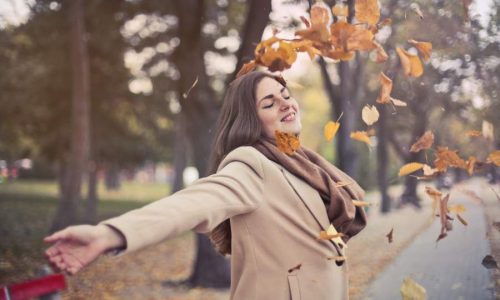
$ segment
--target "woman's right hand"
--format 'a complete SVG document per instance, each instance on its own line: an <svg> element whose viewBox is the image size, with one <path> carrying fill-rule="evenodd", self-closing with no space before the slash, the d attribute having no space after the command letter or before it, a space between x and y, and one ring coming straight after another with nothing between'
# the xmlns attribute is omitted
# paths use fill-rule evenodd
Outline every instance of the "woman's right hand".
<svg viewBox="0 0 500 300"><path fill-rule="evenodd" d="M61 271L65 271L71 274L74 274L89 264L106 251L125 246L125 239L119 232L106 225L99 225L95 226L89 225L77 225L68 227L49 236L43 239L45 242L54 244L45 251L46 258Z"/></svg>

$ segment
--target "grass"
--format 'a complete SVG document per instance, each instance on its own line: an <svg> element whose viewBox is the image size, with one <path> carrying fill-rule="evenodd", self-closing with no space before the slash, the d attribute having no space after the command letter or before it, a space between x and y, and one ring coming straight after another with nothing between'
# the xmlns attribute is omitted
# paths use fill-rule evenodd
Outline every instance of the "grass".
<svg viewBox="0 0 500 300"><path fill-rule="evenodd" d="M43 252L46 247L42 241L43 237L47 235L57 207L58 196L57 191L57 183L49 181L20 180L16 181L0 184L0 285L26 280L36 276L37 272L44 263ZM161 198L168 194L169 188L164 184L155 184L133 183L125 182L119 191L105 191L103 187L99 187L99 196L101 200L98 207L98 220L102 220L125 212L143 205L148 202Z"/></svg>

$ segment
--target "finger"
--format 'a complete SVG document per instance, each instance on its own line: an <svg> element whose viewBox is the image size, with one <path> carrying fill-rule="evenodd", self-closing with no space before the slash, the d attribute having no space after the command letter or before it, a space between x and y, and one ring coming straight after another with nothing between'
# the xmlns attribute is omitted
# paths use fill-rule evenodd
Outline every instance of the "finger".
<svg viewBox="0 0 500 300"><path fill-rule="evenodd" d="M65 229L54 233L51 235L44 238L44 242L48 243L52 243L62 239L68 239L70 236L69 230L67 229Z"/></svg>
<svg viewBox="0 0 500 300"><path fill-rule="evenodd" d="M55 256L60 254L60 251L58 247L57 246L53 246L49 248L45 251L46 256L50 257Z"/></svg>

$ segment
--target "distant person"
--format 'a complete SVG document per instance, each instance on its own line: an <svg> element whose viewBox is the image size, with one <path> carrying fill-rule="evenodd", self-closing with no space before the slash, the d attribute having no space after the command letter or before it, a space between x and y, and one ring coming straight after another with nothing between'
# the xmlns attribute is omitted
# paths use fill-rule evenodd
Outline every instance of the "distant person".
<svg viewBox="0 0 500 300"><path fill-rule="evenodd" d="M297 102L290 94L282 78L263 72L252 72L233 81L227 91L216 131L211 160L213 174L194 182L191 186L172 195L94 226L86 225L72 226L46 237L45 241L54 244L45 252L50 262L62 270L74 274L95 260L99 255L114 250L122 254L138 250L190 230L209 234L217 250L223 254L231 254L231 299L348 299L347 268L346 263L326 258L346 256L344 243L330 240L318 240L319 233L332 223L345 242L365 227L367 219L362 208L354 206L352 199L362 200L364 192L354 180L314 152L302 147L289 156L276 147L275 131L299 135L301 130L300 110Z"/></svg>

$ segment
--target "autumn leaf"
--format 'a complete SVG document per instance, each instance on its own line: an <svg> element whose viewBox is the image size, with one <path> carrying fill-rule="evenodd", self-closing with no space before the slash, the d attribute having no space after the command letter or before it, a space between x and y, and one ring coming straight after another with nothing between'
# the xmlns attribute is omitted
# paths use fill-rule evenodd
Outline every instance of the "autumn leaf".
<svg viewBox="0 0 500 300"><path fill-rule="evenodd" d="M287 69L294 63L297 57L297 53L290 43L281 40L275 36L265 40L258 44L255 50L255 62L262 65L267 67L271 72L280 71Z"/></svg>
<svg viewBox="0 0 500 300"><path fill-rule="evenodd" d="M404 279L402 284L400 288L401 295L403 299L404 300L423 300L427 299L427 296L425 288L420 285L411 279L411 278L408 277Z"/></svg>
<svg viewBox="0 0 500 300"><path fill-rule="evenodd" d="M311 60L313 60L316 55L321 55L321 51L319 50L313 46L313 42L309 40L301 40L297 41L292 41L291 46L298 52L307 52Z"/></svg>
<svg viewBox="0 0 500 300"><path fill-rule="evenodd" d="M236 76L236 78L238 78L248 73L252 72L256 68L256 64L255 60L251 60L251 61L243 65Z"/></svg>
<svg viewBox="0 0 500 300"><path fill-rule="evenodd" d="M289 155L292 155L300 146L300 142L297 135L296 134L292 134L276 131L275 132L275 136L278 149L283 152Z"/></svg>
<svg viewBox="0 0 500 300"><path fill-rule="evenodd" d="M424 176L432 176L438 172L438 170L434 168L432 168L428 165L426 163L423 167L423 170Z"/></svg>
<svg viewBox="0 0 500 300"><path fill-rule="evenodd" d="M458 156L457 151L452 151L445 147L438 147L436 153L436 157L437 157L434 161L434 166L441 172L445 172L448 167L456 167L460 168L467 169L467 163L463 159Z"/></svg>
<svg viewBox="0 0 500 300"><path fill-rule="evenodd" d="M371 203L366 201L354 200L352 200L352 201L354 205L354 206L359 207L366 207L371 205Z"/></svg>
<svg viewBox="0 0 500 300"><path fill-rule="evenodd" d="M487 160L488 163L492 163L496 165L496 166L500 166L500 150L497 150L492 152L488 155Z"/></svg>
<svg viewBox="0 0 500 300"><path fill-rule="evenodd" d="M355 0L355 16L357 20L361 23L365 23L371 25L376 25L380 18L380 9L378 5L378 0Z"/></svg>
<svg viewBox="0 0 500 300"><path fill-rule="evenodd" d="M330 9L322 2L316 2L311 8L310 12L311 16L311 23L307 29L295 31L295 35L302 37L302 38L323 43L327 43L330 39L330 33L328 27L331 21Z"/></svg>
<svg viewBox="0 0 500 300"><path fill-rule="evenodd" d="M379 120L379 113L376 107L375 106L367 105L362 109L362 119L366 124L370 126Z"/></svg>
<svg viewBox="0 0 500 300"><path fill-rule="evenodd" d="M406 164L400 168L398 176L404 176L412 173L423 168L424 166L424 164L415 162L411 162Z"/></svg>
<svg viewBox="0 0 500 300"><path fill-rule="evenodd" d="M339 127L340 127L340 123L338 122L329 121L324 127L324 135L325 139L329 142L333 139L338 131Z"/></svg>
<svg viewBox="0 0 500 300"><path fill-rule="evenodd" d="M373 42L376 48L376 60L374 60L378 63L382 63L388 60L388 55L382 46L377 42L375 41Z"/></svg>
<svg viewBox="0 0 500 300"><path fill-rule="evenodd" d="M430 58L430 57L432 50L432 44L429 42L422 42L414 40L408 40L408 42L416 47L419 52L422 56L424 61L428 61Z"/></svg>
<svg viewBox="0 0 500 300"><path fill-rule="evenodd" d="M465 132L465 135L471 137L478 137L482 135L482 132L481 132L477 130L469 130Z"/></svg>
<svg viewBox="0 0 500 300"><path fill-rule="evenodd" d="M458 214L461 213L465 212L465 206L464 208L463 204L457 204L449 206L448 207L448 211L451 212Z"/></svg>
<svg viewBox="0 0 500 300"><path fill-rule="evenodd" d="M447 236L447 232L451 230L452 228L451 222L449 221L448 212L448 203L450 194L447 194L447 195L441 198L439 204L439 208L440 212L439 213L441 225L441 232L437 240L438 241L442 239Z"/></svg>
<svg viewBox="0 0 500 300"><path fill-rule="evenodd" d="M382 71L379 76L379 78L381 85L379 96L376 101L378 103L385 104L383 103L388 103L392 100L390 100L390 96L392 89L393 84L391 78L387 77Z"/></svg>
<svg viewBox="0 0 500 300"><path fill-rule="evenodd" d="M327 260L335 260L337 262L342 262L347 260L347 257L345 256L330 256L332 257L327 257Z"/></svg>
<svg viewBox="0 0 500 300"><path fill-rule="evenodd" d="M347 17L348 15L348 6L344 4L337 4L332 7L332 12L334 16L339 17Z"/></svg>
<svg viewBox="0 0 500 300"><path fill-rule="evenodd" d="M329 235L326 231L321 231L319 236L318 239L321 240L331 240L337 238L342 237L345 235L342 233L338 233L333 235Z"/></svg>
<svg viewBox="0 0 500 300"><path fill-rule="evenodd" d="M432 206L432 215L434 216L439 205L440 199L441 201L442 194L441 192L431 187L427 186L425 186L425 190L428 195L430 196L433 201Z"/></svg>
<svg viewBox="0 0 500 300"><path fill-rule="evenodd" d="M474 171L477 160L477 158L473 156L470 156L466 162L467 170L469 176L473 176L472 175Z"/></svg>
<svg viewBox="0 0 500 300"><path fill-rule="evenodd" d="M343 248L347 248L347 246L341 238L343 235L342 233L338 233L336 229L333 225L334 224L330 224L326 231L322 231L320 232L320 236L318 239L322 239L321 237L326 237L331 236L332 238L327 239L333 241Z"/></svg>
<svg viewBox="0 0 500 300"><path fill-rule="evenodd" d="M334 46L336 51L340 51L347 52L359 50L362 51L368 51L377 48L373 41L374 36L371 31L361 27L348 23L345 21L338 21L330 26L331 37L330 42Z"/></svg>
<svg viewBox="0 0 500 300"><path fill-rule="evenodd" d="M393 227L391 230L386 236L388 240L388 243L392 243L393 241Z"/></svg>
<svg viewBox="0 0 500 300"><path fill-rule="evenodd" d="M351 138L358 141L366 143L369 146L371 146L371 141L366 131L355 131L357 132L353 132L350 134L350 138Z"/></svg>
<svg viewBox="0 0 500 300"><path fill-rule="evenodd" d="M418 152L422 150L427 149L431 147L434 141L434 134L430 131L426 131L411 147L410 152Z"/></svg>
<svg viewBox="0 0 500 300"><path fill-rule="evenodd" d="M399 56L405 75L410 76L416 77L420 77L423 73L423 67L421 62L418 56L417 55L411 54L405 50L397 46L396 51Z"/></svg>

